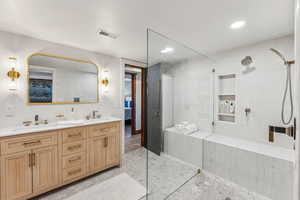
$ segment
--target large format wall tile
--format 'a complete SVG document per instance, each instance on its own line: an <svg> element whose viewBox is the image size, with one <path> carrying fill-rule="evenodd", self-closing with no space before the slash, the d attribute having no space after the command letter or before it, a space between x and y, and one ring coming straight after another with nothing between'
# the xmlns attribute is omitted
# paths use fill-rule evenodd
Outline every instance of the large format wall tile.
<svg viewBox="0 0 300 200"><path fill-rule="evenodd" d="M248 189L276 200L291 200L293 192L293 162L245 150L211 141L204 140L203 169L238 184Z"/></svg>

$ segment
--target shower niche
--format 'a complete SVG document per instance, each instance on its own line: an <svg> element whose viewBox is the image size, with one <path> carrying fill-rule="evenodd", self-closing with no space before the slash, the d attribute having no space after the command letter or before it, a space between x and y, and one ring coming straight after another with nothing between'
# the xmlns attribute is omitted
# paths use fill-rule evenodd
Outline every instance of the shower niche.
<svg viewBox="0 0 300 200"><path fill-rule="evenodd" d="M217 117L218 121L224 122L235 123L236 119L236 74L223 74L217 76Z"/></svg>

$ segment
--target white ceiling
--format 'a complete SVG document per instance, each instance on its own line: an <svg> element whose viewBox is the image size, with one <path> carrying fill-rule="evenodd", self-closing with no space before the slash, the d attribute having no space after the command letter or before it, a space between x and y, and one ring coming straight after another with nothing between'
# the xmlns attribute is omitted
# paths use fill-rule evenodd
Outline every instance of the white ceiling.
<svg viewBox="0 0 300 200"><path fill-rule="evenodd" d="M198 51L206 54L215 52L286 35L293 33L294 0L105 0L7 0L0 0L0 30L22 34L49 41L60 43L116 56L128 58L140 61L146 61L146 29L150 28L182 43ZM236 20L247 20L247 26L239 30L230 30L229 25ZM105 38L97 35L98 28L120 35L117 39Z"/></svg>

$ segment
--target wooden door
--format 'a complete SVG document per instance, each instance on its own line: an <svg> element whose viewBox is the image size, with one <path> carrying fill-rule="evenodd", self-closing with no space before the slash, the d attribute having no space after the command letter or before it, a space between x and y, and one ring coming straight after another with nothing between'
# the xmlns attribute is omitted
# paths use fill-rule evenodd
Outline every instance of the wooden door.
<svg viewBox="0 0 300 200"><path fill-rule="evenodd" d="M41 148L33 150L33 182L33 192L41 192L51 188L55 186L59 183L58 174L58 162L57 147L55 146L51 146L53 147L49 147Z"/></svg>
<svg viewBox="0 0 300 200"><path fill-rule="evenodd" d="M1 159L1 200L11 200L20 198L32 194L32 174L31 161L30 157L31 155L31 151L25 151L25 152L4 156Z"/></svg>
<svg viewBox="0 0 300 200"><path fill-rule="evenodd" d="M106 168L106 152L107 140L105 134L104 136L91 138L89 141L89 172L95 172L100 171Z"/></svg>
<svg viewBox="0 0 300 200"><path fill-rule="evenodd" d="M111 135L108 135L107 137L106 162L107 167L109 167L113 166L117 164L119 164L120 160L120 144L118 134L120 133L115 133Z"/></svg>

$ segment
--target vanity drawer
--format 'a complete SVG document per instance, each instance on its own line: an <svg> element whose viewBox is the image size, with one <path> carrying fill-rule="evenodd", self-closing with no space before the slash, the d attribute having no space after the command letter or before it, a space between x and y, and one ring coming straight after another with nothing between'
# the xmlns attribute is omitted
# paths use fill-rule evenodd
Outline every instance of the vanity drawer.
<svg viewBox="0 0 300 200"><path fill-rule="evenodd" d="M39 148L52 145L56 145L58 140L58 136L57 132L46 132L41 134L28 136L22 136L9 139L3 139L1 142L1 154L8 154L25 151L32 149Z"/></svg>
<svg viewBox="0 0 300 200"><path fill-rule="evenodd" d="M62 135L63 139L63 143L66 143L78 141L86 139L86 128L73 128L69 129L63 130Z"/></svg>
<svg viewBox="0 0 300 200"><path fill-rule="evenodd" d="M63 155L67 155L80 152L84 152L86 149L86 141L78 141L80 142L75 142L71 143L63 144Z"/></svg>
<svg viewBox="0 0 300 200"><path fill-rule="evenodd" d="M67 156L64 156L63 159L62 164L63 162L63 169L69 168L79 165L86 163L86 153L84 152L80 153L78 153Z"/></svg>
<svg viewBox="0 0 300 200"><path fill-rule="evenodd" d="M86 165L84 164L80 165L78 165L78 166L66 169L63 170L63 182L65 182L69 181L73 179L79 178L85 176L86 172Z"/></svg>
<svg viewBox="0 0 300 200"><path fill-rule="evenodd" d="M89 137L95 137L117 133L119 132L119 122L115 122L113 123L109 123L103 124L92 126L91 125L88 129Z"/></svg>

